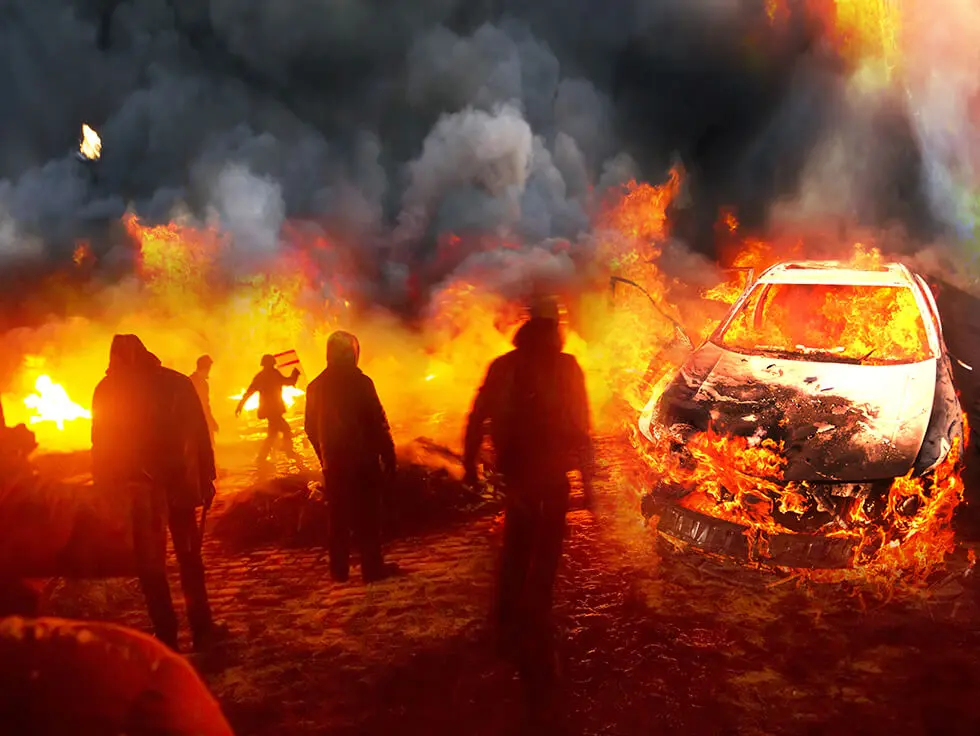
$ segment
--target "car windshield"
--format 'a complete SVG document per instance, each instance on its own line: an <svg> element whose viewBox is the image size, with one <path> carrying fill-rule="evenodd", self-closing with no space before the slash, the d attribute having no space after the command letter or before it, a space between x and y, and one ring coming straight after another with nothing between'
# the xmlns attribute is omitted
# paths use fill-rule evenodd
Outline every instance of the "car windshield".
<svg viewBox="0 0 980 736"><path fill-rule="evenodd" d="M715 342L726 348L743 353L769 354L790 359L873 364L889 364L918 362L932 356L922 317L912 290L901 286L804 284L780 284L758 284Z"/></svg>

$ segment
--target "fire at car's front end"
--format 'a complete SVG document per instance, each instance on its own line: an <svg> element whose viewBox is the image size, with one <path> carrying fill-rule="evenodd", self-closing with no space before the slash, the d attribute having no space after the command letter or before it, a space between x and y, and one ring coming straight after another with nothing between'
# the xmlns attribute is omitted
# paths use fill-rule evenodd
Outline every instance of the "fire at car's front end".
<svg viewBox="0 0 980 736"><path fill-rule="evenodd" d="M930 310L931 296L904 270L866 272L812 267L773 269L739 301L713 336L694 352L641 419L642 453L654 470L654 488L644 502L646 514L659 517L658 530L666 539L709 552L786 568L844 568L881 554L881 548L928 526L928 518L950 515L958 500L946 487L963 443L964 426L938 321Z"/></svg>

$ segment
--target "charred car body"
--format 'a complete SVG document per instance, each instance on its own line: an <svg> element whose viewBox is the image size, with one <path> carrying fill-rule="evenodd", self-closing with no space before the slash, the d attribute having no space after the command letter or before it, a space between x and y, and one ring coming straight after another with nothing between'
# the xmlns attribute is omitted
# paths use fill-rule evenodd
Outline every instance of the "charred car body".
<svg viewBox="0 0 980 736"><path fill-rule="evenodd" d="M923 279L897 263L863 269L836 262L791 262L771 267L743 292L713 334L691 354L656 402L652 400L640 420L640 432L651 442L667 433L672 453L683 456L688 438L706 432L747 439L749 446L768 440L778 444L785 462L779 483L797 488L809 498L806 513L772 507L773 520L785 531L769 539L769 559L776 566L825 568L849 566L854 558L854 539L845 535L856 505L861 504L863 518L881 514L895 478L928 476L964 438L963 414L954 388L951 359L944 343L940 318L932 293ZM715 518L677 503L689 490L661 481L644 500L645 513L659 516L658 529L663 534L708 551L739 557L747 555L746 528L724 518Z"/></svg>

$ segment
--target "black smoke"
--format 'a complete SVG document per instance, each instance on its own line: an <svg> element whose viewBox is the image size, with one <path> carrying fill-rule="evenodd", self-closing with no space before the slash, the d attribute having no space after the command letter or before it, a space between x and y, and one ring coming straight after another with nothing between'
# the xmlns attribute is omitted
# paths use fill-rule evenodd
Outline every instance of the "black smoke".
<svg viewBox="0 0 980 736"><path fill-rule="evenodd" d="M774 29L766 20L763 1L713 0L418 0L409 4L364 0L7 0L0 13L0 258L5 265L64 262L79 237L90 238L101 256L113 246L112 225L130 208L149 221L166 221L178 210L219 221L233 234L242 261L275 251L285 219L310 219L390 259L376 274L379 291L405 289L406 273L432 260L440 233L495 233L534 251L528 262L542 262L540 243L555 239L581 241L602 191L633 177L659 182L677 155L690 173L691 225L678 234L710 256L712 226L721 205L735 205L747 226L764 229L775 203L798 200L815 152L844 127L877 144L852 171L841 171L857 194L842 214L873 227L895 222L926 237L932 224L921 194L920 158L901 106L891 102L855 125L845 97L847 69L823 41L820 24L798 11L788 25ZM94 126L103 137L103 159L96 165L82 164L74 155L82 122Z"/></svg>

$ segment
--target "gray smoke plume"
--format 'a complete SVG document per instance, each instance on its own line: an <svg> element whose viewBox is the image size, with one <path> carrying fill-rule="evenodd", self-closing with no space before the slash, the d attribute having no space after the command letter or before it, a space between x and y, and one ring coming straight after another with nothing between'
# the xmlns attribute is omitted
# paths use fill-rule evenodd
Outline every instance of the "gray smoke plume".
<svg viewBox="0 0 980 736"><path fill-rule="evenodd" d="M825 143L846 84L834 66L814 50L812 31L802 20L779 32L768 27L763 3L665 0L486 2L434 0L394 5L376 0L347 3L246 0L9 0L0 27L0 256L7 265L23 259L65 261L78 235L131 211L150 222L167 220L178 207L222 226L235 238L235 251L245 262L282 248L280 229L285 220L313 220L330 232L343 232L363 250L382 243L399 245L400 259L380 258L365 292L404 291L413 271L438 255L437 237L448 232L495 233L529 249L550 238L578 239L589 229L597 195L633 176L661 180L671 155L678 150L691 173L698 232L678 234L696 243L722 204L736 204L748 224L764 224L774 201L798 199L813 147ZM74 156L83 121L102 134L103 157L93 165ZM869 220L907 216L874 201L856 214ZM863 173L849 183L872 200ZM423 289L444 281L445 269L434 269ZM888 154L882 167L906 166ZM520 254L500 265L511 274ZM764 39L747 54L748 37ZM905 201L916 191L886 196Z"/></svg>

